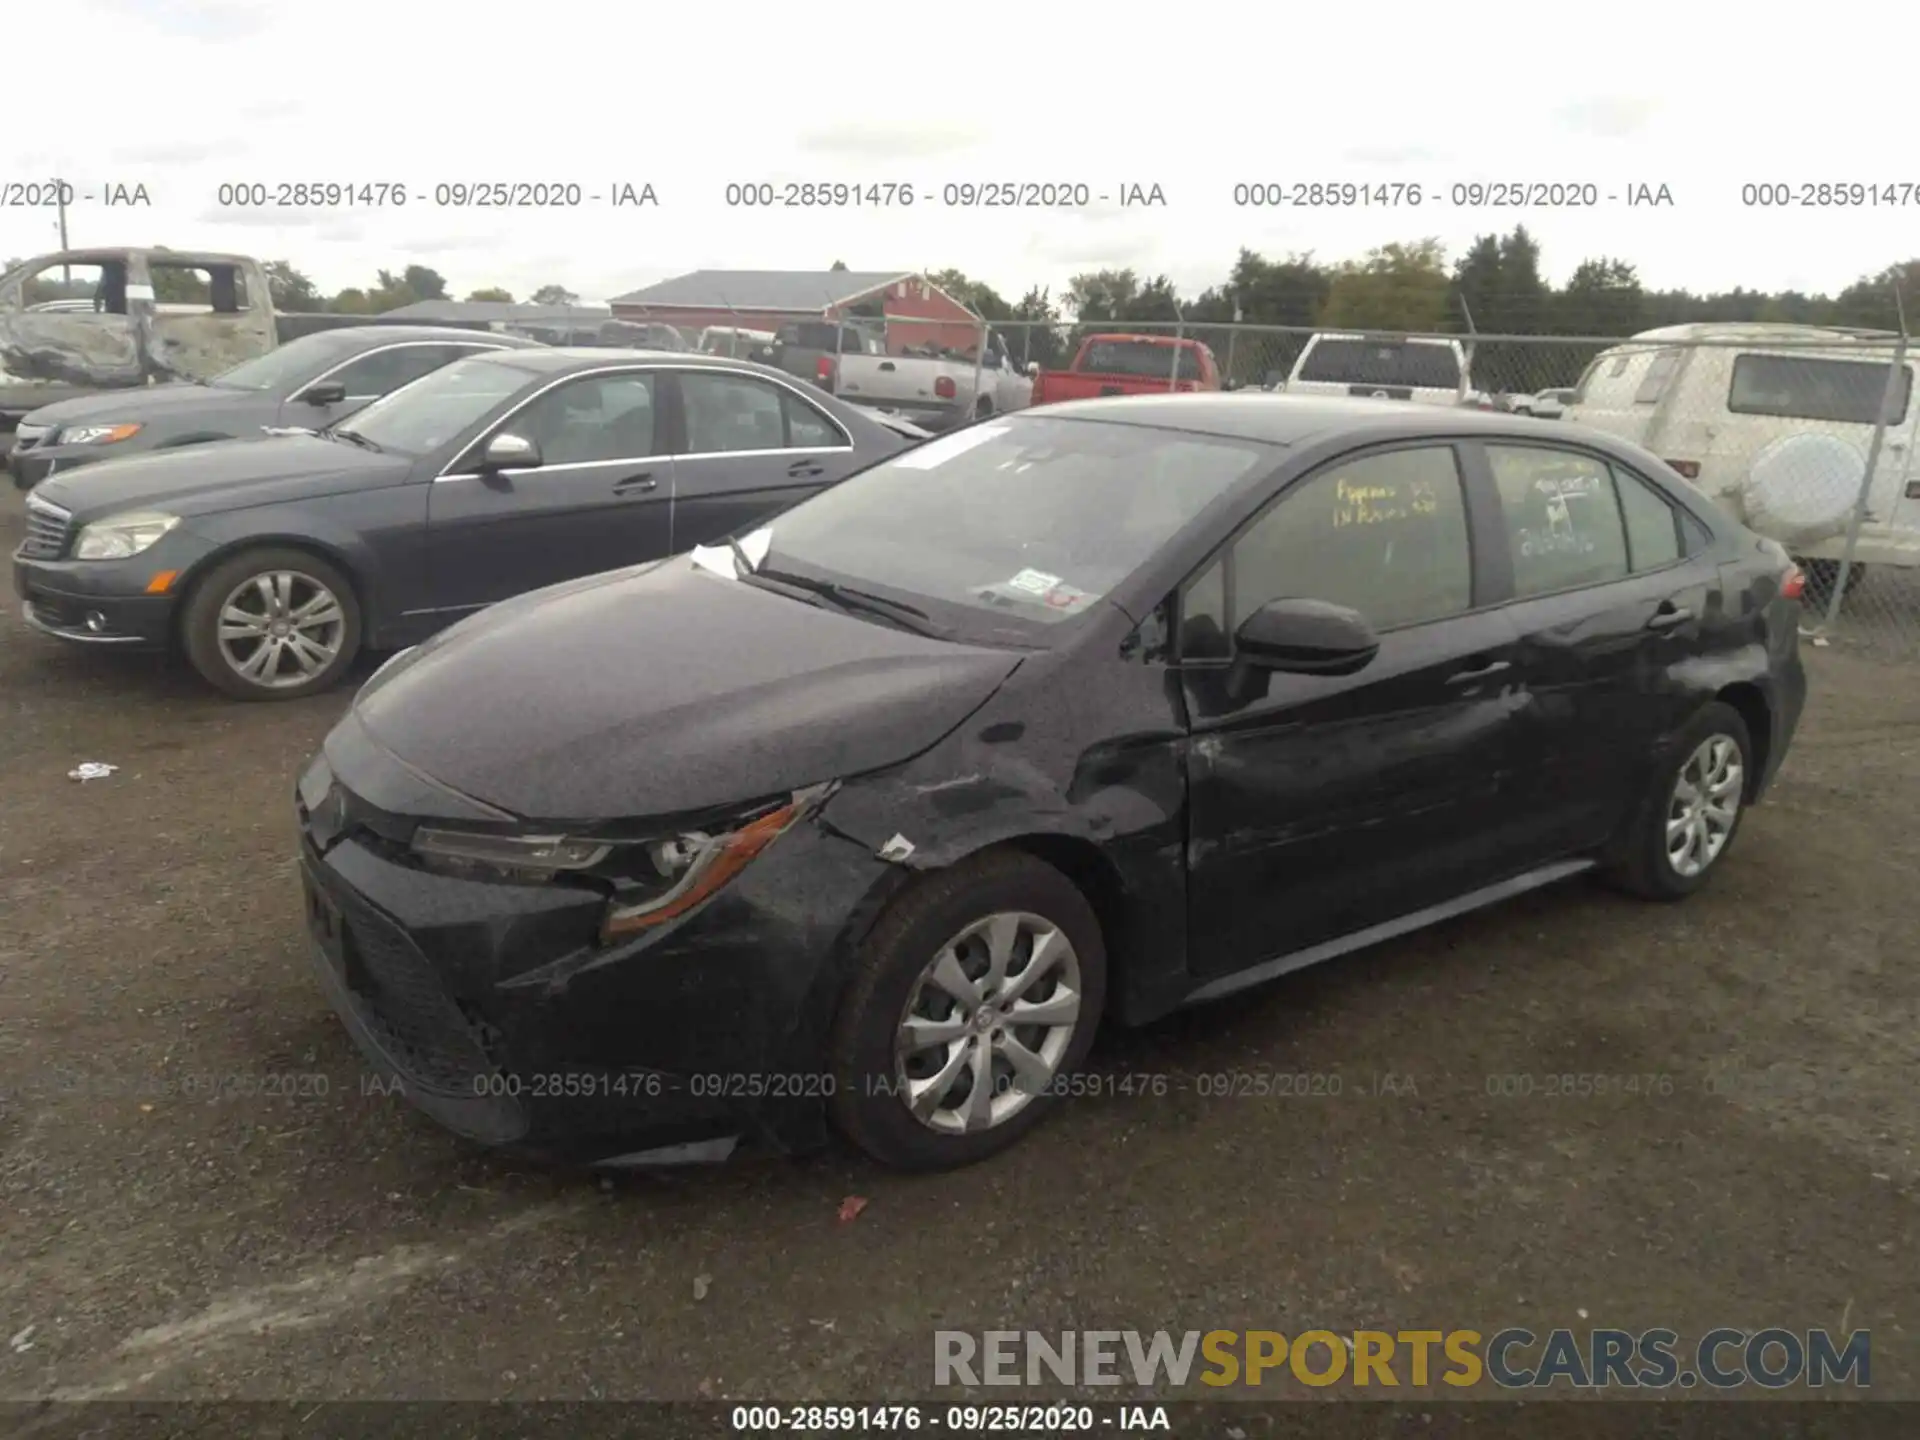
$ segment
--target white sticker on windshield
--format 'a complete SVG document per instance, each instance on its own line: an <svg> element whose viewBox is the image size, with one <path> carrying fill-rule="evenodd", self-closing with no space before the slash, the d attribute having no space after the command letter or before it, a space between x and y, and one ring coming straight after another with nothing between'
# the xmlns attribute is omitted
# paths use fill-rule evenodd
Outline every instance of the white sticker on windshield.
<svg viewBox="0 0 1920 1440"><path fill-rule="evenodd" d="M973 425L926 442L900 455L891 462L896 468L932 469L984 443L1007 433L1009 427L1004 425Z"/></svg>
<svg viewBox="0 0 1920 1440"><path fill-rule="evenodd" d="M1062 578L1029 568L1023 570L1007 582L1009 588L1037 595L1044 595L1062 584Z"/></svg>

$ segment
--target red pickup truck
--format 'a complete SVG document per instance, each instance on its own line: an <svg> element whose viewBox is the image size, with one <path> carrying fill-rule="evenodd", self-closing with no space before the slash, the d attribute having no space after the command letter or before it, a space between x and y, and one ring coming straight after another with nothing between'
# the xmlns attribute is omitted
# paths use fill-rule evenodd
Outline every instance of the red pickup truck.
<svg viewBox="0 0 1920 1440"><path fill-rule="evenodd" d="M1030 406L1111 395L1221 390L1220 373L1209 346L1194 340L1166 336L1123 334L1096 334L1085 340L1066 371L1043 371L1035 378Z"/></svg>

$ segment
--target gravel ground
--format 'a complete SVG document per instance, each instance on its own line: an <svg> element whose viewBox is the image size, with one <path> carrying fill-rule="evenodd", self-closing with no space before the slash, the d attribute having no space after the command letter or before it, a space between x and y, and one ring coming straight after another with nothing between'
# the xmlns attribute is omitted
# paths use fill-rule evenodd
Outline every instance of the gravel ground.
<svg viewBox="0 0 1920 1440"><path fill-rule="evenodd" d="M1102 1041L1098 1070L1149 1092L1080 1100L1010 1156L952 1177L901 1179L844 1153L618 1182L506 1163L473 1151L362 1083L360 1062L305 969L289 804L290 778L346 704L346 692L281 706L233 705L158 660L76 652L24 632L10 604L0 623L0 1334L0 1398L867 1398L931 1395L933 1329L1568 1327L1870 1327L1876 1396L1919 1398L1920 998L1912 938L1920 931L1920 673L1835 647L1809 652L1815 697L1782 779L1710 889L1681 907L1647 907L1576 882L1286 980L1228 1006ZM1235 1071L1342 1077L1337 1098L1203 1097L1199 1077ZM1546 1098L1547 1076L1666 1076L1642 1093ZM305 1095L243 1094L251 1077L298 1076ZM0 497L0 545L17 542L20 497ZM110 778L79 785L66 772L88 759L120 766ZM239 1077L219 1099L180 1092ZM870 1202L850 1223L837 1214L853 1194Z"/></svg>

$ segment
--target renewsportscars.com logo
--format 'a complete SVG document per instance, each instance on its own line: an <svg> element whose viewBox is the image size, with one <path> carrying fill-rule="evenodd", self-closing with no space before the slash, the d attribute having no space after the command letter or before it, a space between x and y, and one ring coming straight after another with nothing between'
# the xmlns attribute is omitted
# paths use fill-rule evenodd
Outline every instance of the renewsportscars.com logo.
<svg viewBox="0 0 1920 1440"><path fill-rule="evenodd" d="M1275 1331L1064 1331L1051 1335L1030 1331L935 1331L935 1384L976 1386L1066 1385L1076 1387L1132 1384L1145 1387L1304 1385L1387 1389L1441 1384L1453 1387L1621 1389L1830 1387L1870 1385L1870 1331L1855 1330L1839 1341L1825 1329L1713 1329L1688 1345L1674 1330L1554 1329L1542 1336L1521 1327L1485 1334L1472 1330L1311 1330L1291 1336Z"/></svg>

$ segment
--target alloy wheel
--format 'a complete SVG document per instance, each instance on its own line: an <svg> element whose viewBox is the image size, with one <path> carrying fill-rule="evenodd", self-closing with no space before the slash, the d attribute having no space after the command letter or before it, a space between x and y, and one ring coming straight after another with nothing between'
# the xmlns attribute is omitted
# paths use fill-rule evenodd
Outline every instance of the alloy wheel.
<svg viewBox="0 0 1920 1440"><path fill-rule="evenodd" d="M1667 858L1675 873L1687 879L1702 874L1718 857L1732 833L1741 802L1744 773L1740 748L1731 737L1718 733L1702 741L1679 771L1667 810L1665 838Z"/></svg>
<svg viewBox="0 0 1920 1440"><path fill-rule="evenodd" d="M1050 1087L1073 1040L1080 1018L1083 993L1078 955L1063 930L1045 918L1028 912L997 912L972 923L943 945L915 982L897 1028L895 1043L896 1090L916 1119L928 1128L951 1134L980 1132L1004 1124Z"/></svg>
<svg viewBox="0 0 1920 1440"><path fill-rule="evenodd" d="M275 570L251 576L235 587L222 603L218 617L217 639L221 656L234 673L251 684L272 690L308 684L336 661L345 640L347 621L344 607L330 588L310 575L290 570Z"/></svg>

